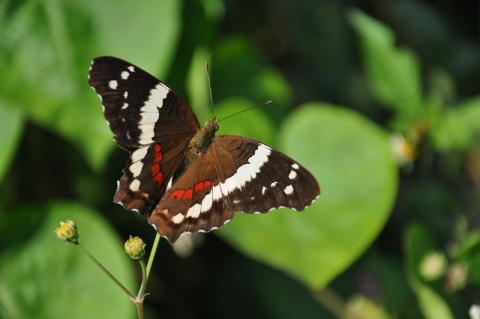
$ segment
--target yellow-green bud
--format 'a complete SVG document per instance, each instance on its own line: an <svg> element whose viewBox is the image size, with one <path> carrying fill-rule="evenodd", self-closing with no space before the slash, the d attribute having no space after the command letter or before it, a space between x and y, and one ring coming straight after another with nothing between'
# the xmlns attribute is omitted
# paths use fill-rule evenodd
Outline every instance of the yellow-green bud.
<svg viewBox="0 0 480 319"><path fill-rule="evenodd" d="M73 221L69 220L68 220L64 222L60 222L60 226L56 228L55 232L58 238L64 241L71 243L77 244L77 239L78 241L79 236L76 225Z"/></svg>
<svg viewBox="0 0 480 319"><path fill-rule="evenodd" d="M435 280L439 278L445 274L447 266L447 262L446 258L443 253L436 251L432 251L427 254L423 259L420 264L419 272L423 279L428 281Z"/></svg>
<svg viewBox="0 0 480 319"><path fill-rule="evenodd" d="M133 259L140 259L144 256L145 252L145 247L146 245L143 240L139 237L134 237L130 236L130 238L126 241L124 246L127 253Z"/></svg>

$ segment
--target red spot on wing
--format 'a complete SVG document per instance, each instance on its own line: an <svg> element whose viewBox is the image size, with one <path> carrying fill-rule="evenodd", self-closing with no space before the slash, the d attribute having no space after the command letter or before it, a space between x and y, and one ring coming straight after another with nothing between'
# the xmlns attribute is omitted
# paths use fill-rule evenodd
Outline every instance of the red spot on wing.
<svg viewBox="0 0 480 319"><path fill-rule="evenodd" d="M161 151L161 147L159 144L155 144L154 149L154 165L152 165L151 170L154 180L157 184L157 187L160 187L163 183L164 181L163 174L161 171L160 163L163 159L163 155Z"/></svg>
<svg viewBox="0 0 480 319"><path fill-rule="evenodd" d="M204 189L210 186L211 185L211 181L208 180L203 182L198 182L194 187L194 191L195 193Z"/></svg>
<svg viewBox="0 0 480 319"><path fill-rule="evenodd" d="M182 198L184 193L185 193L185 190L181 189L177 190L175 190L170 196L169 198L172 199L180 199Z"/></svg>
<svg viewBox="0 0 480 319"><path fill-rule="evenodd" d="M159 187L163 184L164 178L163 180L163 175L161 172L159 173L158 174L154 176L154 180L157 182L157 186Z"/></svg>
<svg viewBox="0 0 480 319"><path fill-rule="evenodd" d="M163 155L161 151L161 146L158 144L156 144L154 148L155 152L155 158L154 162L157 163L161 162L163 158Z"/></svg>
<svg viewBox="0 0 480 319"><path fill-rule="evenodd" d="M192 199L193 191L192 189L187 189L184 194L182 198L183 199Z"/></svg>
<svg viewBox="0 0 480 319"><path fill-rule="evenodd" d="M152 175L155 176L160 170L160 166L159 164L155 164L151 167Z"/></svg>
<svg viewBox="0 0 480 319"><path fill-rule="evenodd" d="M208 181L199 182L195 184L193 188L184 189L180 189L173 191L169 197L169 199L180 199L184 200L188 199L192 199L193 195L194 194L208 187L212 184L211 181L207 180Z"/></svg>
<svg viewBox="0 0 480 319"><path fill-rule="evenodd" d="M203 189L203 182L198 182L200 183L195 184L194 189L194 191L195 193Z"/></svg>

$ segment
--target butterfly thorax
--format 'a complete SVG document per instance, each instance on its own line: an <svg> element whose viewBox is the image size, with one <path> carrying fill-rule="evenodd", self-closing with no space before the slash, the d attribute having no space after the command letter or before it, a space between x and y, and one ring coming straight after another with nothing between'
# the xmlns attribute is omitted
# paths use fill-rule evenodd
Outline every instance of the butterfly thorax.
<svg viewBox="0 0 480 319"><path fill-rule="evenodd" d="M215 134L219 127L217 123L218 121L215 117L211 120L206 122L205 126L197 131L197 132L189 142L190 156L195 157L206 152L210 146L213 141Z"/></svg>

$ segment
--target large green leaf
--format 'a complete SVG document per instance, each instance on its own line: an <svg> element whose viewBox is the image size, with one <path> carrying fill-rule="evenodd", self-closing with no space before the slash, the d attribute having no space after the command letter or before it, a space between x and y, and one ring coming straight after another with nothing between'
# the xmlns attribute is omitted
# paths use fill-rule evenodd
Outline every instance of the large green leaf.
<svg viewBox="0 0 480 319"><path fill-rule="evenodd" d="M67 202L55 202L44 207L34 206L26 208L19 212L5 224L1 226L0 238L1 242L0 269L0 318L35 318L39 319L70 318L133 318L135 311L135 307L124 293L76 246L63 242L56 238L54 231L61 221L71 219L75 221L79 230L81 243L115 276L129 289L137 289L134 285L134 274L131 261L123 250L122 242L107 223L95 212L83 206Z"/></svg>
<svg viewBox="0 0 480 319"><path fill-rule="evenodd" d="M248 256L285 271L312 288L319 289L323 287L357 258L378 235L390 213L395 197L397 186L397 169L390 152L388 136L374 124L354 112L338 107L317 103L312 103L303 106L284 123L281 134L282 150L309 168L317 178L322 188L322 195L307 211L299 213L284 209L264 215L256 216L240 214L230 223L220 230L222 237Z"/></svg>
<svg viewBox="0 0 480 319"><path fill-rule="evenodd" d="M180 2L173 0L151 0L134 3L125 0L115 1L111 0L101 1L90 0L80 1L69 0L65 1L50 0L40 1L26 0L21 5L10 8L5 6L0 7L0 16L5 16L0 21L0 68L2 72L0 79L0 98L7 107L20 109L37 123L59 134L76 145L94 168L100 168L108 152L113 145L111 135L103 119L100 102L86 82L91 59L99 55L114 55L130 60L153 73L164 72L171 58L178 37Z"/></svg>

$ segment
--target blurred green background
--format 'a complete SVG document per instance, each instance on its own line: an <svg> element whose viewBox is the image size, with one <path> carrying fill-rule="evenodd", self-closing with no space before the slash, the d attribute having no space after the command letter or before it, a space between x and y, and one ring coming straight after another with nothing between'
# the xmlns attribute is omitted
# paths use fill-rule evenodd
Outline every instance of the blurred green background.
<svg viewBox="0 0 480 319"><path fill-rule="evenodd" d="M57 240L53 231L62 220L73 219L80 230L80 242L131 290L138 290L140 270L123 252L123 243L131 235L140 236L151 246L155 233L144 218L111 202L128 155L117 147L103 117L100 100L86 82L91 59L110 54L125 59L158 77L188 100L202 124L212 117L204 62L210 63L215 115L223 117L271 99L272 103L221 122L220 134L237 134L256 138L292 156L312 171L323 189L320 198L305 212L281 210L258 216L238 214L228 225L207 235L185 237L183 247L172 247L162 239L151 274L145 306L148 318L465 318L472 304L480 304L480 60L478 4L471 1L345 1L311 0L292 1L188 0L102 1L90 0L0 0L0 269L0 318L133 318L136 310L127 297L76 248Z"/></svg>

